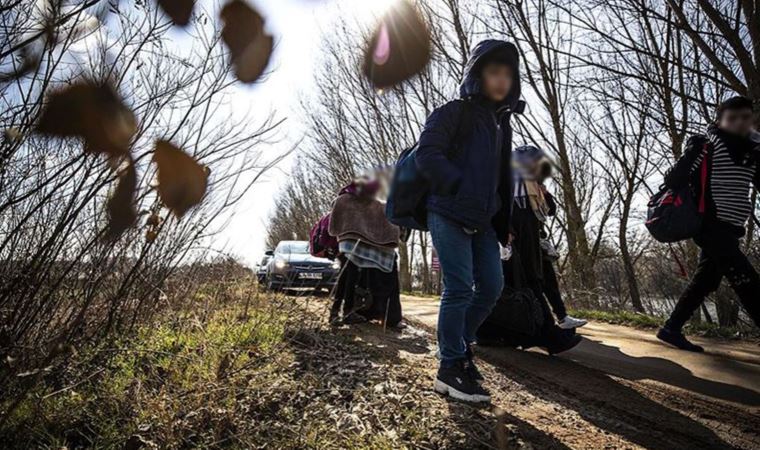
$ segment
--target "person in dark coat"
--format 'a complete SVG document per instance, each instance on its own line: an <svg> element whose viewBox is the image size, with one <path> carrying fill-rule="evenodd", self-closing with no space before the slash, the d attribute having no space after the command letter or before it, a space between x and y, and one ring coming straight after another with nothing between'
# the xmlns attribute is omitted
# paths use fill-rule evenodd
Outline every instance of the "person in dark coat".
<svg viewBox="0 0 760 450"><path fill-rule="evenodd" d="M694 240L701 250L697 269L665 325L658 331L657 338L682 350L702 352L704 348L688 341L682 332L682 328L708 295L716 290L725 276L750 317L760 327L760 277L741 249L740 239L745 233L745 226L754 209L750 195L751 185L760 188L760 136L753 129L753 102L745 97L733 97L720 104L717 109L715 123L708 127L707 134L694 136L689 139L682 157L665 177L664 182L667 187L673 189L689 185L696 191L702 175L706 177L705 212L702 228ZM702 174L702 162L706 157L706 164Z"/></svg>
<svg viewBox="0 0 760 450"><path fill-rule="evenodd" d="M515 169L514 182L515 202L512 221L515 237L512 247L514 253L519 254L527 285L535 294L537 298L548 301L562 329L571 329L581 327L587 324L586 320L574 318L568 314L560 292L556 273L553 266L553 261L549 252L556 253L556 251L547 240L546 225L548 218L556 214L557 207L554 198L545 187L544 182L551 176L552 166L544 150L531 145L524 145L515 149L513 158ZM554 322L549 313L548 320Z"/></svg>
<svg viewBox="0 0 760 450"><path fill-rule="evenodd" d="M460 99L449 102L432 112L420 137L416 154L416 163L421 173L429 180L431 191L427 201L429 230L440 261L444 286L438 319L438 341L441 363L435 382L436 391L464 401L489 401L490 395L480 384L482 377L473 363L471 346L475 341L475 333L492 308L503 287L503 278L500 261L499 242L508 243L511 206L511 151L512 131L509 121L512 114L520 111L524 105L520 100L519 55L513 44L497 40L486 40L479 43L472 51L460 89Z"/></svg>

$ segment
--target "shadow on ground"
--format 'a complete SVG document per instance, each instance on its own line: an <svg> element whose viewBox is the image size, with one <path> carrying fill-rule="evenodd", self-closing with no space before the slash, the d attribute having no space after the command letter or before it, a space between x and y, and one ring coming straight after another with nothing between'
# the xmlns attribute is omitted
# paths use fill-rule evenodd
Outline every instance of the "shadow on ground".
<svg viewBox="0 0 760 450"><path fill-rule="evenodd" d="M509 378L522 385L534 395L547 401L559 404L563 407L575 411L587 421L599 428L621 436L631 442L647 448L669 450L676 448L707 448L714 449L735 448L713 430L690 417L656 402L630 387L613 379L605 372L587 367L564 358L506 348L485 348L478 352L480 356ZM745 430L760 427L760 420L748 414L744 417L731 417L737 422L731 425ZM582 345L609 347L595 350L607 352L620 352L617 348L590 341ZM673 364L668 361L648 361L656 372L657 364ZM694 403L694 414L701 414L699 408ZM703 388L710 388L709 381L702 380L707 384ZM687 378L691 375L687 371L682 375ZM638 361L626 361L633 364Z"/></svg>
<svg viewBox="0 0 760 450"><path fill-rule="evenodd" d="M691 371L676 363L666 359L657 357L636 357L625 354L617 347L604 344L595 340L586 338L578 347L564 357L585 365L589 364L609 374L632 380L643 380L647 379L657 381L708 396L753 407L760 407L760 393L743 387L715 381L694 376ZM723 362L727 365L738 365L736 361L726 358ZM582 360L574 356L582 355Z"/></svg>

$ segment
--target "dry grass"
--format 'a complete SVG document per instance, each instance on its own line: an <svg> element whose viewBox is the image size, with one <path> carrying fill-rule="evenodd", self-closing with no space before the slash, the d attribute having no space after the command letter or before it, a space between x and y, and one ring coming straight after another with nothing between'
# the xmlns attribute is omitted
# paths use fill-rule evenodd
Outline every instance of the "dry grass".
<svg viewBox="0 0 760 450"><path fill-rule="evenodd" d="M186 311L140 329L135 336L111 345L79 351L60 373L54 368L15 411L0 432L0 447L15 448L41 447L156 448L224 447L229 448L471 448L495 446L494 430L502 442L509 432L490 411L446 402L429 389L434 366L428 335L418 332L387 334L375 324L337 330L326 327L322 315L327 299L282 297L270 298L234 286L222 292L226 301L218 302L200 293L198 311ZM407 356L425 361L424 365L411 363Z"/></svg>

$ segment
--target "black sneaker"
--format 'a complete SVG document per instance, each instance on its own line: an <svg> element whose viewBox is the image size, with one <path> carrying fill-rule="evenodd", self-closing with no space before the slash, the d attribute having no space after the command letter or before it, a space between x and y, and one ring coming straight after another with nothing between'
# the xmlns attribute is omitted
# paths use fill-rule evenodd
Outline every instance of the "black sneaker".
<svg viewBox="0 0 760 450"><path fill-rule="evenodd" d="M465 362L462 361L449 368L440 367L434 385L435 391L441 394L446 395L458 400L475 403L480 402L491 402L490 393L480 386L470 375L465 369Z"/></svg>
<svg viewBox="0 0 760 450"><path fill-rule="evenodd" d="M657 338L664 342L672 345L680 349L693 352L704 352L704 348L698 345L692 343L684 336L682 332L678 332L662 327L657 334Z"/></svg>
<svg viewBox="0 0 760 450"><path fill-rule="evenodd" d="M466 352L467 360L465 363L465 369L472 379L477 382L481 382L484 381L484 378L478 369L474 362L474 353L470 344L466 348Z"/></svg>
<svg viewBox="0 0 760 450"><path fill-rule="evenodd" d="M343 323L349 325L354 324L358 324L367 322L368 320L367 318L359 314L354 312L355 313L351 313L343 319Z"/></svg>
<svg viewBox="0 0 760 450"><path fill-rule="evenodd" d="M335 326L340 325L341 321L340 318L340 314L339 310L337 310L331 309L329 314L328 321L329 324Z"/></svg>

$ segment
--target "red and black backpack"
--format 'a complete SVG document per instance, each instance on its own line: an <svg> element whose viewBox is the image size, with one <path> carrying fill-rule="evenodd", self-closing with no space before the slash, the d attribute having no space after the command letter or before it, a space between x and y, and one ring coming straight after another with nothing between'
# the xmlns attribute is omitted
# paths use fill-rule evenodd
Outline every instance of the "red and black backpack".
<svg viewBox="0 0 760 450"><path fill-rule="evenodd" d="M661 186L660 190L651 197L648 206L647 218L645 225L652 236L659 242L670 243L693 238L701 230L707 208L707 191L709 164L709 143L705 142L703 146L700 165L698 171L698 186L689 183L673 189Z"/></svg>

